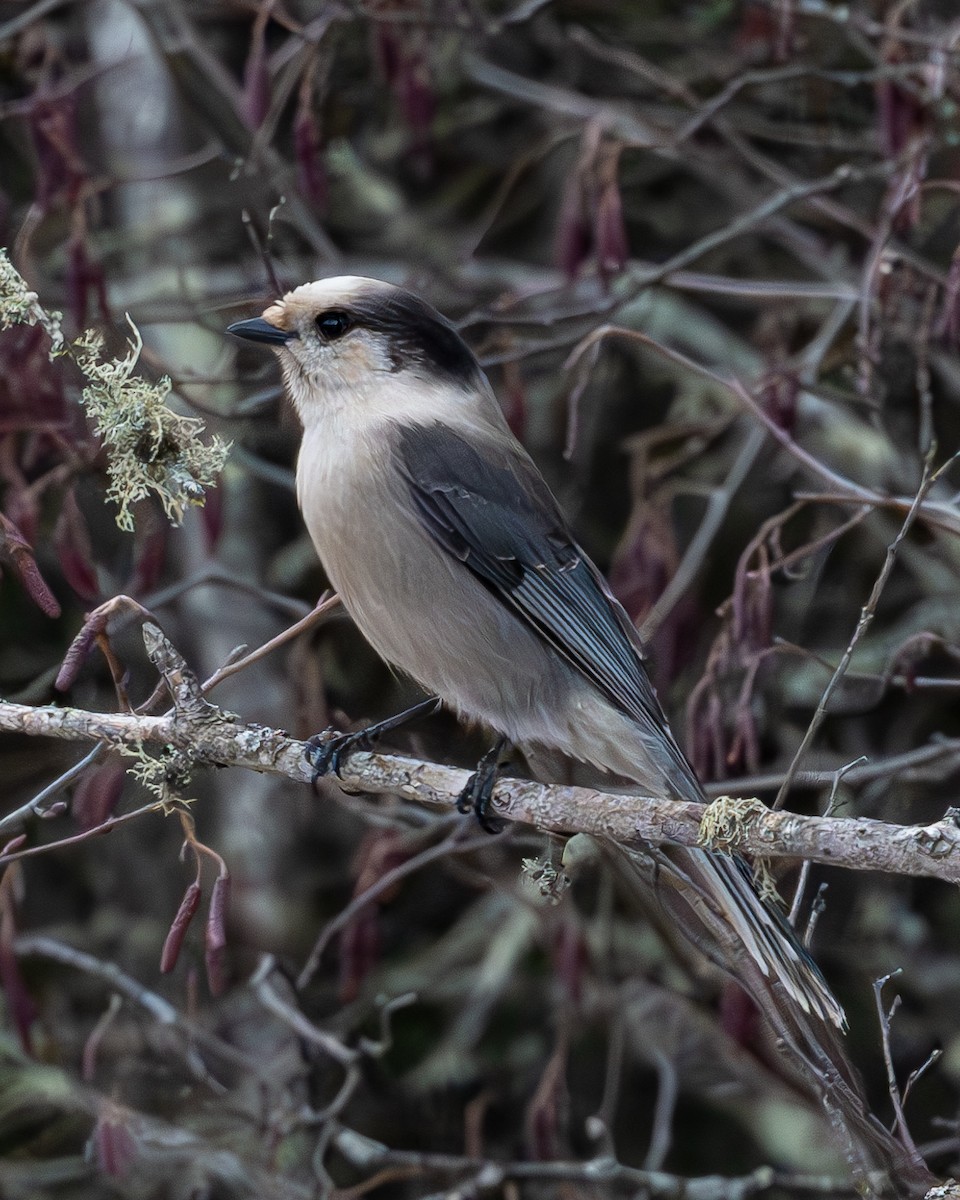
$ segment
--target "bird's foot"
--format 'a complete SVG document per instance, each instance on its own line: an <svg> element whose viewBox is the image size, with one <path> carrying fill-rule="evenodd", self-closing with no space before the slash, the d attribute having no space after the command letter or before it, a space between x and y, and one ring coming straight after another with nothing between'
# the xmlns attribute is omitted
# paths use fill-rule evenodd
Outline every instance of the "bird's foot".
<svg viewBox="0 0 960 1200"><path fill-rule="evenodd" d="M313 769L313 776L311 781L314 785L319 778L332 773L339 777L347 757L356 750L370 750L376 737L367 730L344 734L335 733L331 727L307 740L304 756Z"/></svg>
<svg viewBox="0 0 960 1200"><path fill-rule="evenodd" d="M477 768L469 778L457 801L457 810L462 813L473 813L482 829L487 833L494 834L501 832L504 826L503 822L490 816L489 811L493 793L502 766L501 757L506 745L506 739L500 739L496 744L479 762Z"/></svg>
<svg viewBox="0 0 960 1200"><path fill-rule="evenodd" d="M439 708L441 703L438 697L433 696L395 715L355 733L339 734L334 732L331 727L307 740L304 755L314 770L312 781L315 785L317 779L332 772L339 777L347 756L357 750L371 750L379 737L423 716L435 713Z"/></svg>

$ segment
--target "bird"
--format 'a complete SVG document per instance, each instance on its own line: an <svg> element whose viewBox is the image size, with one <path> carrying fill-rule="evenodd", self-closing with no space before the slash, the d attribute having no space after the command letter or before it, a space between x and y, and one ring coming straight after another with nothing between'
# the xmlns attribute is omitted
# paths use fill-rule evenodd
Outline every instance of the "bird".
<svg viewBox="0 0 960 1200"><path fill-rule="evenodd" d="M419 295L381 280L341 275L302 284L269 305L259 316L232 323L227 332L275 350L286 390L304 428L295 478L299 508L326 574L361 633L384 661L413 679L434 699L520 748L544 748L631 784L639 793L705 803L704 788L676 740L649 678L638 631L575 535L539 469L513 434L476 357L454 325ZM782 914L757 893L748 864L735 855L676 845L657 857L656 884L683 931L741 983L760 1007L790 1010L776 1025L778 1037L819 1066L840 1052L821 1032L844 1029L845 1014L818 967ZM886 1132L865 1111L849 1072L841 1067L833 1081L852 1092L850 1125L860 1121L887 1151Z"/></svg>
<svg viewBox="0 0 960 1200"><path fill-rule="evenodd" d="M453 325L419 297L400 287L361 277L336 277L298 286L256 318L234 323L228 332L276 347L286 387L304 428L296 475L298 503L318 555L350 616L379 655L465 717L489 727L515 746L546 746L630 781L653 794L703 803L702 785L673 735L649 679L636 628L573 533L546 481L511 431L478 361ZM707 897L737 929L745 949L766 974L776 975L801 1007L841 1026L844 1014L809 955L752 885L739 860L695 848L684 853Z"/></svg>

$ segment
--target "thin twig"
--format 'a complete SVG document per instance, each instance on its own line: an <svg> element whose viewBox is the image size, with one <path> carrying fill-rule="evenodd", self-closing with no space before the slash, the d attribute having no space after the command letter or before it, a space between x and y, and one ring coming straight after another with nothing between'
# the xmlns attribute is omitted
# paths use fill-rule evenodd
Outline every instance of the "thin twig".
<svg viewBox="0 0 960 1200"><path fill-rule="evenodd" d="M104 745L97 745L75 764L46 786L28 801L0 818L0 834L20 825L30 816L44 817L43 806L52 797L69 786L101 756L105 749Z"/></svg>
<svg viewBox="0 0 960 1200"><path fill-rule="evenodd" d="M218 669L202 684L202 691L206 694L225 680L261 660L272 652L314 626L341 604L338 596L324 593L311 612L256 649Z"/></svg>
<svg viewBox="0 0 960 1200"><path fill-rule="evenodd" d="M905 1118L901 1094L897 1081L892 1057L891 1040L891 1024L902 999L898 993L891 1003L889 1009L885 1009L882 997L883 988L889 981L902 973L902 968L896 970L874 981L873 986L875 1000L881 1031L883 1055L887 1074L888 1090L895 1113L895 1125L900 1139L911 1154L918 1154L917 1150Z"/></svg>
<svg viewBox="0 0 960 1200"><path fill-rule="evenodd" d="M896 536L888 547L882 568L876 580L853 633L833 675L824 690L806 731L795 754L773 805L776 810L784 804L795 772L818 732L826 716L831 698L845 675L856 647L869 628L874 618L881 596L893 570L899 549L910 530L931 487L960 457L960 452L956 453L935 471L931 471L932 447L924 466L923 477L913 501Z"/></svg>
<svg viewBox="0 0 960 1200"><path fill-rule="evenodd" d="M361 894L355 897L326 924L316 940L308 958L297 979L297 986L300 990L307 985L317 969L324 952L333 937L339 932L368 904L393 887L396 883L434 861L452 855L468 853L489 846L489 834L465 839L463 826L461 822L452 834L442 841L423 850L387 872Z"/></svg>

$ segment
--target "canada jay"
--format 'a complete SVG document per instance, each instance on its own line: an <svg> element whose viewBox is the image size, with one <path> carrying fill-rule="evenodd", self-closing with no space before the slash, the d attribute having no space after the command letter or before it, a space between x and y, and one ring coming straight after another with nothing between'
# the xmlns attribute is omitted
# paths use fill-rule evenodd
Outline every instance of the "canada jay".
<svg viewBox="0 0 960 1200"><path fill-rule="evenodd" d="M480 721L517 746L547 747L631 781L648 794L704 802L701 786L671 732L645 671L637 631L598 570L578 544L538 469L510 431L478 361L451 324L418 296L378 280L338 276L297 287L256 318L231 325L228 332L273 346L304 430L296 477L299 504L318 555L349 614L378 653L464 717ZM843 1027L843 1013L821 975L785 921L759 898L743 863L732 857L675 846L669 860L684 880L686 908L732 929L768 984L779 984L802 1009Z"/></svg>

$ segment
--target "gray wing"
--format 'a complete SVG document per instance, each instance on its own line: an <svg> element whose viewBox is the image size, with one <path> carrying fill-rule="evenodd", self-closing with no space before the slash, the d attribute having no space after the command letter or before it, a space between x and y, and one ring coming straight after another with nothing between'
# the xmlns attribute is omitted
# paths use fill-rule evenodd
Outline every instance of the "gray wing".
<svg viewBox="0 0 960 1200"><path fill-rule="evenodd" d="M549 488L530 460L502 442L470 443L450 427L438 424L427 426L398 426L396 449L422 524L438 544L458 560L615 706L634 720L641 729L661 739L681 773L692 780L694 774L671 734L642 662L642 649L636 630L593 563L577 544Z"/></svg>
<svg viewBox="0 0 960 1200"><path fill-rule="evenodd" d="M397 453L424 529L618 708L634 720L646 736L657 739L690 787L680 794L702 795L694 772L673 739L644 668L639 638L625 611L614 598L596 567L577 545L550 490L529 459L501 441L468 442L447 426L398 427ZM749 988L763 1009L769 980L778 980L802 1008L844 1028L843 1012L815 964L780 913L758 897L743 859L677 846L662 862L681 869L686 899L729 958L726 967ZM739 944L760 967L763 976L753 979L735 966ZM679 908L661 891L665 902L697 945L703 941ZM729 950L729 933L737 939Z"/></svg>

